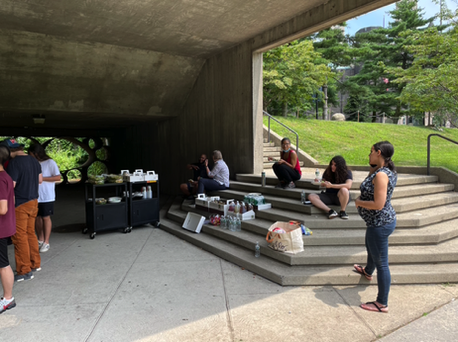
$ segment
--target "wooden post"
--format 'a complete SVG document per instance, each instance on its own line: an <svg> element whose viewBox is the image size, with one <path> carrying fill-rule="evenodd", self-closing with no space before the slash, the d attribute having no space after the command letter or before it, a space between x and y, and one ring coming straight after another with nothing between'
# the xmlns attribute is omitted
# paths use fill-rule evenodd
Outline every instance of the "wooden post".
<svg viewBox="0 0 458 342"><path fill-rule="evenodd" d="M358 111L357 122L359 122L359 109Z"/></svg>

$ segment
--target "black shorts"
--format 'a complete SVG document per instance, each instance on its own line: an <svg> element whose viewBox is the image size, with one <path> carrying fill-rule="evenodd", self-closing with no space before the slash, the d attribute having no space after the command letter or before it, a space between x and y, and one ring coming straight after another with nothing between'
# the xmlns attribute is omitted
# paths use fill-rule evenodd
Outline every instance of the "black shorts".
<svg viewBox="0 0 458 342"><path fill-rule="evenodd" d="M8 242L7 244L8 238L0 238L0 268L4 268L10 265L9 263L8 256L8 252L7 248Z"/></svg>
<svg viewBox="0 0 458 342"><path fill-rule="evenodd" d="M44 217L50 216L53 215L54 207L54 202L46 202L44 203L38 203L38 212L37 216Z"/></svg>
<svg viewBox="0 0 458 342"><path fill-rule="evenodd" d="M320 199L324 204L329 205L335 205L340 206L340 203L337 193L328 193L323 191L319 194L318 195ZM349 200L347 204L350 202L350 197Z"/></svg>

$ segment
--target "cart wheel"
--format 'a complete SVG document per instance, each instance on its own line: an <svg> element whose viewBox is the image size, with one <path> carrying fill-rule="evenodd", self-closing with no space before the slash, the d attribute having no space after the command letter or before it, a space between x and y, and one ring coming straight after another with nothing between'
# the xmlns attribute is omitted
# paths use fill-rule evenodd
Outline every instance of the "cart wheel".
<svg viewBox="0 0 458 342"><path fill-rule="evenodd" d="M125 233L129 233L129 227L126 227L123 232Z"/></svg>
<svg viewBox="0 0 458 342"><path fill-rule="evenodd" d="M132 227L129 227L128 233L131 233L132 231Z"/></svg>
<svg viewBox="0 0 458 342"><path fill-rule="evenodd" d="M82 229L82 234L86 234L88 232L88 228L87 227Z"/></svg>
<svg viewBox="0 0 458 342"><path fill-rule="evenodd" d="M94 231L90 236L90 239L94 239L96 234Z"/></svg>

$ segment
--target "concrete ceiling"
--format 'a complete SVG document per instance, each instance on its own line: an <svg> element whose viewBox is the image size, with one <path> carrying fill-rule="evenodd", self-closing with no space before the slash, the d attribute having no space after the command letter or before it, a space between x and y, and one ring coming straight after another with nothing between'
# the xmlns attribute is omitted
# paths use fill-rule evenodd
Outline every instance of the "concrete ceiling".
<svg viewBox="0 0 458 342"><path fill-rule="evenodd" d="M179 115L206 59L255 36L321 4L329 0L95 0L0 0L0 116L3 135L8 128L33 126L32 114L46 115L46 128L96 128L117 127L161 120Z"/></svg>
<svg viewBox="0 0 458 342"><path fill-rule="evenodd" d="M0 29L8 29L39 33L81 42L94 42L148 50L187 57L204 58L219 52L280 24L327 1L327 0L176 0L0 0Z"/></svg>

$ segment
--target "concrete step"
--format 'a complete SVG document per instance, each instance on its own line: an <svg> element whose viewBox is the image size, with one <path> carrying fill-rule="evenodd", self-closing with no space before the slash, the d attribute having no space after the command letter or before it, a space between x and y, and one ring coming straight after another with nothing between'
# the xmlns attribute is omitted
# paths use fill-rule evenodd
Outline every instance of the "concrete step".
<svg viewBox="0 0 458 342"><path fill-rule="evenodd" d="M395 231L390 237L390 245L435 244L454 238L458 236L458 219L452 219L416 229L408 229L397 227ZM313 233L311 236L303 236L304 245L313 246L352 245L359 245L364 246L366 229L365 225L358 228L361 229L351 228L326 228L316 227L312 228L306 221L306 226L312 229ZM268 229L275 221L259 218L258 214L256 219L242 222L242 229L261 236L262 240L266 236ZM182 203L178 216L179 220L183 219L188 211L196 212L201 215L206 215L201 210L196 209L189 205L190 202L186 201ZM328 220L329 223L340 222L335 220Z"/></svg>
<svg viewBox="0 0 458 342"><path fill-rule="evenodd" d="M249 183L237 181L231 181L230 185L230 189L240 191L247 192L245 193L259 192L263 194L288 198L300 198L301 191L307 189L308 193L321 191L319 187L307 182L299 181L298 180L296 189L286 189L276 188L272 185L267 185L263 188L260 183ZM435 194L445 192L449 192L454 190L454 184L431 183L433 184L409 185L396 187L393 193L393 199L402 198L413 196L419 196L431 194ZM357 198L360 194L360 190L351 190L350 195L353 200Z"/></svg>
<svg viewBox="0 0 458 342"><path fill-rule="evenodd" d="M438 177L436 176L413 175L407 174L399 174L398 177L397 188L403 186L412 185L429 184L438 182ZM299 188L310 189L314 189L318 190L319 187L309 183L313 180L314 176L313 174L303 172L302 179L296 182L296 186ZM245 174L236 174L236 181L257 184L261 184L261 175ZM359 190L362 181L365 177L366 173L361 173L365 175L361 177L359 173L354 172L354 178L352 186L352 189ZM278 178L271 176L266 176L266 184L271 185L276 185L278 182Z"/></svg>
<svg viewBox="0 0 458 342"><path fill-rule="evenodd" d="M429 208L446 204L457 203L458 201L458 193L454 192L445 193L394 199L392 200L392 204L397 213L407 212L420 209ZM298 194L296 198L286 198L268 195L264 195L267 203L271 203L273 208L280 209L284 209L303 213L313 215L323 214L323 211L311 205L303 205L300 201L300 194ZM232 199L240 201L243 201L246 192L233 190L225 190L212 193L212 195L219 196L224 199ZM346 210L348 214L357 214L357 211L353 201L348 205ZM334 210L339 211L341 206L329 206ZM310 193L310 190L305 193Z"/></svg>
<svg viewBox="0 0 458 342"><path fill-rule="evenodd" d="M275 143L271 142L264 141L263 143L263 147L265 148L268 147L272 147L276 146Z"/></svg>
<svg viewBox="0 0 458 342"><path fill-rule="evenodd" d="M304 251L293 255L285 253L279 253L269 248L263 253L275 260L292 265L335 265L361 263L365 263L367 256L366 250L364 246L347 246L343 245L335 246L317 246L307 245ZM458 239L454 239L443 242L439 245L395 245L390 247L390 264L437 262L458 262ZM244 229L240 232L233 232L222 229L218 226L205 225L202 229L202 233L213 235L219 239L247 248L253 247L253 241L259 241L260 238L264 239L264 235L260 236ZM169 210L170 216L180 225L184 220L186 215L177 204Z"/></svg>
<svg viewBox="0 0 458 342"><path fill-rule="evenodd" d="M162 229L214 254L281 285L286 286L293 285L297 286L304 285L355 285L363 282L369 284L376 284L376 279L369 283L364 278L353 272L351 265L296 266L292 267L267 256L273 251L268 247L266 242L262 240L249 240L247 247L238 246L205 233L197 234L182 229L181 225L170 219L161 218L161 229ZM410 264L398 265L391 263L392 284L433 283L458 282L458 263L421 264ZM261 244L261 258L254 258L254 245L256 241ZM259 238L254 235L255 239Z"/></svg>
<svg viewBox="0 0 458 342"><path fill-rule="evenodd" d="M265 146L264 144L263 151L264 153L269 152L275 152L278 157L280 150L281 152L281 147L273 145L274 146Z"/></svg>

